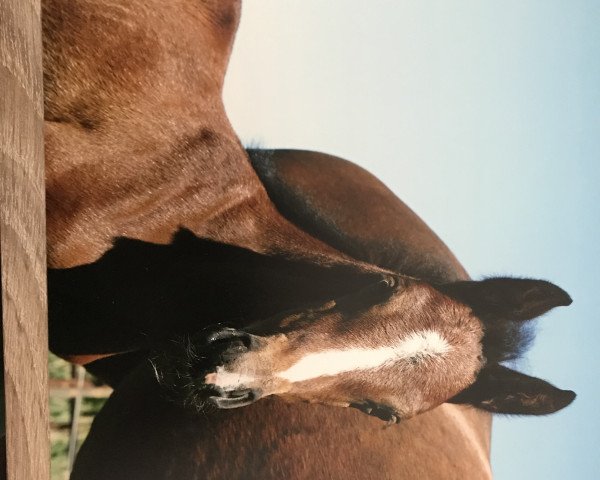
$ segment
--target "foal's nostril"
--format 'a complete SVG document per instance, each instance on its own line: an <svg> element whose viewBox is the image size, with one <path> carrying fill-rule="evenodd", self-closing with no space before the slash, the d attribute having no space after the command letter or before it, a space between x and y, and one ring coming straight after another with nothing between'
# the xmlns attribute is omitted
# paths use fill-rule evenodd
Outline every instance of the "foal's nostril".
<svg viewBox="0 0 600 480"><path fill-rule="evenodd" d="M250 389L244 389L224 393L223 395L209 397L209 400L212 404L221 409L229 409L236 408L248 405L256 401L261 396L257 391Z"/></svg>
<svg viewBox="0 0 600 480"><path fill-rule="evenodd" d="M227 392L221 387L214 384L205 384L204 389L206 393L207 394L211 396L208 398L219 397L225 397L227 396Z"/></svg>
<svg viewBox="0 0 600 480"><path fill-rule="evenodd" d="M207 336L206 341L208 345L212 346L218 344L223 344L228 343L235 348L237 342L238 346L241 343L245 349L251 349L252 345L252 336L245 332L231 328L226 328L213 332Z"/></svg>

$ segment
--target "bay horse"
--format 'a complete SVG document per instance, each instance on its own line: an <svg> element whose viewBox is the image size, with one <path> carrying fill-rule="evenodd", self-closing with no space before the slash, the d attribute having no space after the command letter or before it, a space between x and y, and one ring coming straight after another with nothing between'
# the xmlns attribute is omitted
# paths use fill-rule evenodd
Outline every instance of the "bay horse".
<svg viewBox="0 0 600 480"><path fill-rule="evenodd" d="M350 162L317 152L245 150L230 126L221 100L223 81L240 14L240 2L232 0L95 0L44 0L43 10L50 340L52 351L99 374L116 388L97 418L76 462L72 479L329 478L489 478L490 413L547 414L567 406L576 395L510 369L500 363L518 357L530 338L527 321L572 300L561 288L542 280L501 278L473 281L441 240L403 203L376 178Z"/></svg>

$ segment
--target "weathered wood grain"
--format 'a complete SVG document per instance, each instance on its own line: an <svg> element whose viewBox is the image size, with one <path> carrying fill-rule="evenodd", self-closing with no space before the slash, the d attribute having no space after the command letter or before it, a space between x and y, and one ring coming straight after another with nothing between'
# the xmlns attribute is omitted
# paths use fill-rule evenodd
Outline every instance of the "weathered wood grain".
<svg viewBox="0 0 600 480"><path fill-rule="evenodd" d="M47 324L44 174L43 153L43 105L40 6L39 0L0 0L0 251L1 261L7 449L7 471L9 480L49 480L49 448L47 374Z"/></svg>

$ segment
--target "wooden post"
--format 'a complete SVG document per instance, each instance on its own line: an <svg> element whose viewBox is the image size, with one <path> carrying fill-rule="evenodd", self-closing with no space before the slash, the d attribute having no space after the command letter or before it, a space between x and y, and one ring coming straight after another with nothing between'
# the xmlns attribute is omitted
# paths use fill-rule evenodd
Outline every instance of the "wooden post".
<svg viewBox="0 0 600 480"><path fill-rule="evenodd" d="M49 480L49 451L47 361L48 356L46 282L45 215L42 55L40 9L40 0L0 0L0 244L6 416L6 450L8 480Z"/></svg>

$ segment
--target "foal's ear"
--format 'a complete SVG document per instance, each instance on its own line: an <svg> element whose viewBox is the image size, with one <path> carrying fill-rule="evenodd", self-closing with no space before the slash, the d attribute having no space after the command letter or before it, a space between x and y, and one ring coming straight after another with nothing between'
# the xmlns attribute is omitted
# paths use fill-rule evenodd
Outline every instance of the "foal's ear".
<svg viewBox="0 0 600 480"><path fill-rule="evenodd" d="M470 306L476 315L481 316L496 317L514 320L529 320L545 313L554 307L571 305L572 301L569 295L559 287L547 281L539 280L504 278L492 278L481 281L462 281L444 285L439 288L442 292Z"/></svg>
<svg viewBox="0 0 600 480"><path fill-rule="evenodd" d="M573 391L558 389L546 381L520 373L500 365L493 365L482 370L475 383L448 401L450 403L470 404L481 409L496 413L532 415L543 415L553 413L567 406L575 399L576 395Z"/></svg>

